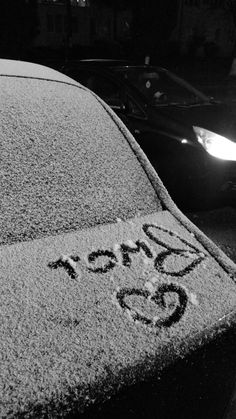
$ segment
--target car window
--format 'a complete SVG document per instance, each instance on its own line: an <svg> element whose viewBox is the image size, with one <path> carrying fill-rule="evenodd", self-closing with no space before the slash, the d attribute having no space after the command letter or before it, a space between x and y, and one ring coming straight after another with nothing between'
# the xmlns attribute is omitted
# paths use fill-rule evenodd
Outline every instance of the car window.
<svg viewBox="0 0 236 419"><path fill-rule="evenodd" d="M93 91L106 102L109 106L114 107L118 106L119 107L120 107L122 103L122 99L121 90L119 86L111 80L110 80L105 77L98 74L90 74L88 78L87 76L86 83L86 87Z"/></svg>
<svg viewBox="0 0 236 419"><path fill-rule="evenodd" d="M127 98L127 105L128 113L132 115L140 118L144 118L145 117L145 113L143 111L129 95Z"/></svg>
<svg viewBox="0 0 236 419"><path fill-rule="evenodd" d="M67 69L66 70L66 74L68 74L73 78L83 85L86 86L87 86L87 82L89 75L87 71L81 70L79 70L76 68L69 69L71 68Z"/></svg>
<svg viewBox="0 0 236 419"><path fill-rule="evenodd" d="M156 105L171 104L192 104L208 100L207 97L180 78L170 72L153 67L149 68L135 67L126 68L118 68L114 70L121 73L126 80L137 88L145 97L148 102Z"/></svg>

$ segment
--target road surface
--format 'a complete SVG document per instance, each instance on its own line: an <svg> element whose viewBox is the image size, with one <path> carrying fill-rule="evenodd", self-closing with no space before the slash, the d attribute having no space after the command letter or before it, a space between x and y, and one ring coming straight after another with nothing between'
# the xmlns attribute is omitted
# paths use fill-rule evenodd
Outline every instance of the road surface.
<svg viewBox="0 0 236 419"><path fill-rule="evenodd" d="M209 211L192 213L186 214L191 221L196 225L214 242L236 263L236 209L230 207L227 207ZM235 379L235 384L233 392L231 401L226 411L223 419L236 419L236 377Z"/></svg>
<svg viewBox="0 0 236 419"><path fill-rule="evenodd" d="M236 263L236 208L230 207L225 207L217 209L208 211L189 213L186 214L188 218L210 238L217 245Z"/></svg>

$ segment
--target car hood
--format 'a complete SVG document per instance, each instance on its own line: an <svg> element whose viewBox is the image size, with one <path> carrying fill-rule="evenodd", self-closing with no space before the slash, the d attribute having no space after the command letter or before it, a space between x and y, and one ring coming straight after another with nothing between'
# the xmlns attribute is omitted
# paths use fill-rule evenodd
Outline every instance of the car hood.
<svg viewBox="0 0 236 419"><path fill-rule="evenodd" d="M209 102L203 104L187 106L178 106L174 105L166 106L152 106L150 110L150 114L153 121L161 127L168 126L168 130L169 130L190 139L196 142L192 127L197 126L202 127L229 138L234 141L236 140L236 124L232 109L227 104L214 102Z"/></svg>

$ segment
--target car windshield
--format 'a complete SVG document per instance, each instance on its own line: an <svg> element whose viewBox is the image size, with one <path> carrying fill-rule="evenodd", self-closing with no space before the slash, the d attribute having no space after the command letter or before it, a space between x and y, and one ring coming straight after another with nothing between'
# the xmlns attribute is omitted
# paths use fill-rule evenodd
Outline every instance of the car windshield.
<svg viewBox="0 0 236 419"><path fill-rule="evenodd" d="M130 83L136 87L145 97L149 104L162 106L167 105L193 105L205 102L209 102L209 98L201 92L196 89L188 83L174 74L166 70L155 67L134 67L121 67L113 68L113 70L120 73Z"/></svg>

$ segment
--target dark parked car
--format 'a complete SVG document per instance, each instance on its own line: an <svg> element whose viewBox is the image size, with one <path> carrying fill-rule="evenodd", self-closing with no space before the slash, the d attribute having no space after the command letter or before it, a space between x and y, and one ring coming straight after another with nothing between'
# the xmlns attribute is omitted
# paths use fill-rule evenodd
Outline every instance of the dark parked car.
<svg viewBox="0 0 236 419"><path fill-rule="evenodd" d="M193 209L215 204L223 199L231 203L236 202L236 123L230 109L227 105L208 97L185 81L166 69L144 65L129 65L125 62L106 60L86 60L68 63L62 70L92 90L104 100L120 117L134 136L156 169L171 195L180 207L186 209Z"/></svg>

